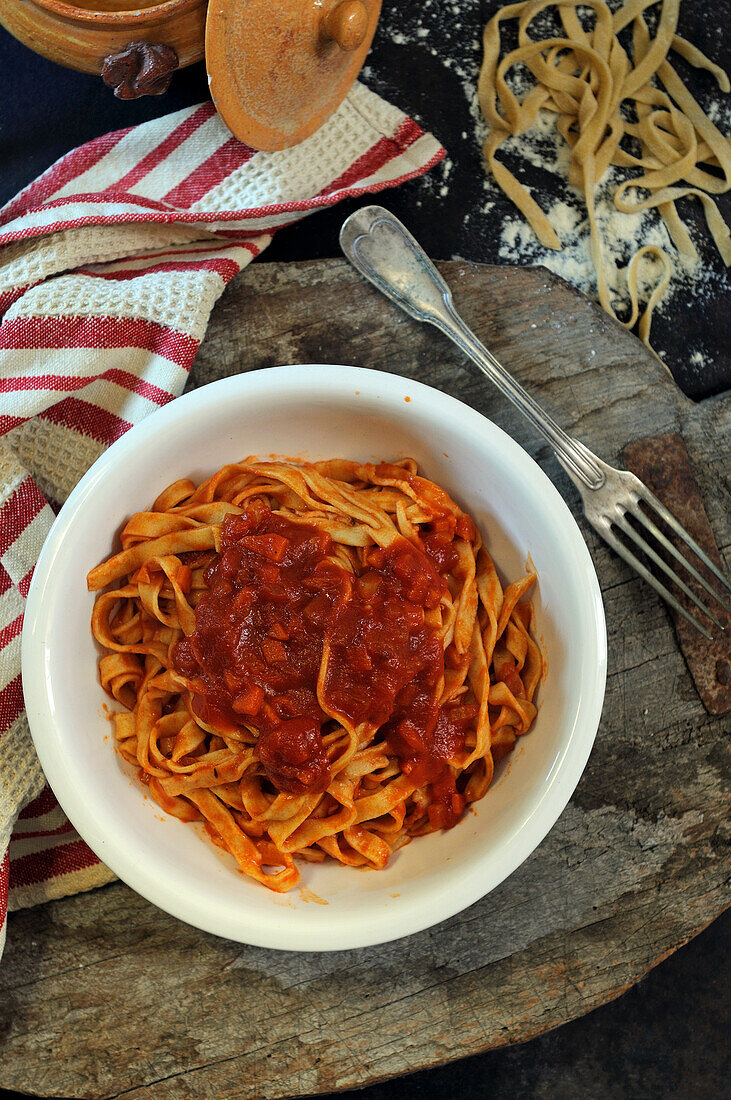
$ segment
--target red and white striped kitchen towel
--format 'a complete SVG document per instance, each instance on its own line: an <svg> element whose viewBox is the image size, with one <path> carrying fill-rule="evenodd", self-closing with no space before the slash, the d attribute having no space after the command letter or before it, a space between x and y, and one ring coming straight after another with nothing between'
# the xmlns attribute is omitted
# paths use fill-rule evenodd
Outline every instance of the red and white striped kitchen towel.
<svg viewBox="0 0 731 1100"><path fill-rule="evenodd" d="M367 195L424 173L445 155L439 143L400 111L357 84L323 129L293 149L275 153L254 152L232 136L209 103L102 137L67 154L0 211L0 823L0 953L4 942L6 911L100 885L113 877L75 833L46 785L27 730L20 674L20 641L24 604L37 555L53 521L53 512L100 453L132 425L181 393L215 302L228 282L268 245L275 230L345 197Z"/></svg>

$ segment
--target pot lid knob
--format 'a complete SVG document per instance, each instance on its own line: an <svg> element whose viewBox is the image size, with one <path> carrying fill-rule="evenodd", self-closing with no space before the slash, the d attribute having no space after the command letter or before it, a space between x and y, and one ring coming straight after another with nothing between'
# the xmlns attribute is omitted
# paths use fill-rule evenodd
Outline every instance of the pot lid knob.
<svg viewBox="0 0 731 1100"><path fill-rule="evenodd" d="M368 31L368 10L363 0L341 0L325 17L323 21L323 38L334 41L344 50L350 52L358 48L363 42Z"/></svg>

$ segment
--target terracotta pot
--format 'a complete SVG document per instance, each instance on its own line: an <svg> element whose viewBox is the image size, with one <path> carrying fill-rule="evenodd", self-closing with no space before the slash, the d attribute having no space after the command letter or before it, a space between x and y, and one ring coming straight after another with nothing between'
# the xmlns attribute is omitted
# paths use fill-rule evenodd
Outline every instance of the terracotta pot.
<svg viewBox="0 0 731 1100"><path fill-rule="evenodd" d="M9 32L34 51L67 67L91 73L101 73L106 59L134 43L158 44L172 47L177 55L177 67L187 66L203 58L207 0L166 0L162 4L149 0L86 0L72 5L57 0L0 0L0 21Z"/></svg>
<svg viewBox="0 0 731 1100"><path fill-rule="evenodd" d="M73 5L57 0L0 0L0 22L19 40L43 56L74 69L99 74L120 99L165 92L175 70L206 57L212 99L227 125L237 137L258 149L273 150L289 147L313 133L338 108L363 65L378 22L382 0L217 0L209 12L207 0L79 0Z"/></svg>

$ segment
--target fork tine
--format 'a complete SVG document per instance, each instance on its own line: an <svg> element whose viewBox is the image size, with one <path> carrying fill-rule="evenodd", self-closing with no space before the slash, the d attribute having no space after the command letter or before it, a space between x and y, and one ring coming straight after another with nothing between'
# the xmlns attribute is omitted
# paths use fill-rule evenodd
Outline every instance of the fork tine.
<svg viewBox="0 0 731 1100"><path fill-rule="evenodd" d="M665 601L694 626L709 640L713 640L711 634L700 621L685 608L676 598L624 544L613 534L608 519L603 525L590 520L595 528L604 540L645 580L652 586Z"/></svg>
<svg viewBox="0 0 731 1100"><path fill-rule="evenodd" d="M703 563L730 592L731 590L731 583L723 573L666 507L644 484L640 483L643 491L637 494L639 499L650 505L669 526L680 536Z"/></svg>
<svg viewBox="0 0 731 1100"><path fill-rule="evenodd" d="M723 625L676 573L655 551L647 542L626 520L623 515L613 522L633 541L640 547L643 551L700 610L711 619L714 624L723 630Z"/></svg>
<svg viewBox="0 0 731 1100"><path fill-rule="evenodd" d="M725 610L731 611L731 605L699 572L664 534L647 514L640 509L634 502L629 509L632 515L642 523L665 549L674 556L677 560L697 582L703 586L707 592L717 600Z"/></svg>

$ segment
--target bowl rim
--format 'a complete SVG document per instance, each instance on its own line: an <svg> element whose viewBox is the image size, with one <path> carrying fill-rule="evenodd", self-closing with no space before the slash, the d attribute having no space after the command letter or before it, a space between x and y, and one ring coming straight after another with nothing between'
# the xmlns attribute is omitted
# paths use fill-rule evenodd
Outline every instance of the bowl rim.
<svg viewBox="0 0 731 1100"><path fill-rule="evenodd" d="M480 900L513 873L544 839L565 808L582 775L594 743L603 707L607 667L607 636L601 592L588 548L566 503L544 471L514 439L477 410L438 389L389 372L342 365L298 364L257 370L220 379L185 394L147 416L113 444L94 463L69 495L42 547L28 593L21 647L22 672L26 709L34 745L47 780L64 813L85 842L120 879L158 908L207 932L254 946L282 950L329 951L356 949L403 938L449 918ZM582 566L577 580L585 591L588 628L584 646L592 648L591 676L584 680L571 718L572 724L560 761L552 765L539 803L514 832L506 852L493 854L493 866L486 868L477 860L465 870L459 891L432 886L426 898L417 889L412 899L399 901L383 922L359 921L356 914L343 917L337 930L317 930L323 942L317 942L311 925L296 926L297 910L282 910L271 929L246 918L244 904L235 921L207 906L205 899L177 896L171 899L152 873L125 846L122 837L104 834L103 856L94 847L103 837L83 798L75 797L76 786L65 765L46 682L46 656L43 643L53 604L43 598L60 546L71 536L74 518L114 468L122 468L126 453L165 433L165 426L185 420L207 406L264 393L275 396L278 388L306 400L313 388L326 388L327 397L361 396L384 397L384 413L407 396L421 395L433 403L427 415L459 421L465 432L476 428L493 436L514 462L537 480L542 492L560 512L571 552ZM294 926L281 931L290 917Z"/></svg>

